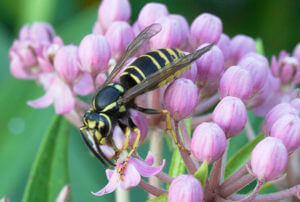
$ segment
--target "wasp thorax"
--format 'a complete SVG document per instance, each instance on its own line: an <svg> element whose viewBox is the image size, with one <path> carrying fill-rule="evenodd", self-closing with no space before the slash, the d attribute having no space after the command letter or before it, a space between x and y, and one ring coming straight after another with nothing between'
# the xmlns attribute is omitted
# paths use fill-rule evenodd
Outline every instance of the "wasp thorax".
<svg viewBox="0 0 300 202"><path fill-rule="evenodd" d="M98 113L94 111L87 111L84 116L83 121L87 129L91 134L92 136L96 136L96 139L100 141L101 141L101 139L106 137L110 134L111 130L111 122L109 116L103 113Z"/></svg>

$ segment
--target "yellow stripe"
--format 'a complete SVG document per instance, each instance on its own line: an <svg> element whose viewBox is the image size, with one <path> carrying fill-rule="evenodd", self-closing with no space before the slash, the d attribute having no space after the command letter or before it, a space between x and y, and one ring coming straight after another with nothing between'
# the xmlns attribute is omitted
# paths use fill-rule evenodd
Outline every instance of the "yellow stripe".
<svg viewBox="0 0 300 202"><path fill-rule="evenodd" d="M157 52L161 58L163 58L165 61L165 65L164 63L165 67L169 62L170 64L170 62L163 52L162 52L159 50L155 50L152 52Z"/></svg>
<svg viewBox="0 0 300 202"><path fill-rule="evenodd" d="M122 87L120 84L116 84L115 87L119 92L123 93L124 91L123 85Z"/></svg>
<svg viewBox="0 0 300 202"><path fill-rule="evenodd" d="M105 112L112 109L113 109L116 105L118 103L114 102L110 104L105 107L101 112Z"/></svg>
<svg viewBox="0 0 300 202"><path fill-rule="evenodd" d="M129 73L124 71L121 75L120 77L124 76L125 75L129 75L127 74Z"/></svg>
<svg viewBox="0 0 300 202"><path fill-rule="evenodd" d="M111 126L111 121L109 117L105 114L103 113L99 113L99 115L103 116L107 119L109 127L109 133L110 133L112 125Z"/></svg>
<svg viewBox="0 0 300 202"><path fill-rule="evenodd" d="M156 59L151 56L146 54L147 55L143 55L140 57L145 56L151 59L153 63L157 68L159 71L161 68L161 67L157 61L155 60Z"/></svg>
<svg viewBox="0 0 300 202"><path fill-rule="evenodd" d="M141 82L138 77L133 74L129 74L137 83L137 84L141 83Z"/></svg>
<svg viewBox="0 0 300 202"><path fill-rule="evenodd" d="M177 60L178 58L178 57L174 51L171 49L167 48L165 49L170 55L174 56L174 60Z"/></svg>
<svg viewBox="0 0 300 202"><path fill-rule="evenodd" d="M146 79L146 78L144 74L138 67L134 66L130 66L125 69L131 69L129 68L134 69L144 78L142 79Z"/></svg>

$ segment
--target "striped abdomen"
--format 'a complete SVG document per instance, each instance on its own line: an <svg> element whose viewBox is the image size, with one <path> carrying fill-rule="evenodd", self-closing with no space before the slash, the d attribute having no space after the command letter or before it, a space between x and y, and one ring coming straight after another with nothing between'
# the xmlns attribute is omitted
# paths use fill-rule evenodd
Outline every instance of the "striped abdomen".
<svg viewBox="0 0 300 202"><path fill-rule="evenodd" d="M164 68L167 64L176 60L184 56L183 52L178 49L165 48L151 51L139 57L132 63L131 63L121 75L120 80L121 84L123 85L126 90L140 83L155 72L159 71ZM166 82L170 81L176 77L190 68L190 66L186 66L188 67L182 69L175 74L164 80L160 83L157 87L163 86Z"/></svg>

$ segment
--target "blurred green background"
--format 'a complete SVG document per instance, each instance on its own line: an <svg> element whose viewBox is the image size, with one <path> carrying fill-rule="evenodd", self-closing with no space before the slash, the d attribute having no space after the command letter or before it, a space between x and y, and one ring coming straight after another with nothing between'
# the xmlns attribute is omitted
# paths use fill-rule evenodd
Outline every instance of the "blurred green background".
<svg viewBox="0 0 300 202"><path fill-rule="evenodd" d="M92 0L66 0L62 1L56 0L0 0L0 104L0 122L1 126L0 135L0 197L7 196L13 201L20 201L22 197L30 169L43 136L54 114L53 107L37 110L31 108L26 105L26 101L37 98L43 94L42 90L36 87L35 83L31 81L15 80L9 73L8 50L12 43L13 39L17 37L18 31L23 24L35 21L46 21L52 24L65 43L73 43L77 45L84 36L91 32L93 24L97 17L97 11L100 1ZM195 17L204 12L210 12L220 17L223 22L223 30L231 37L240 33L246 34L255 38L260 37L264 42L265 53L268 58L273 54L278 54L280 50L285 49L290 52L300 40L300 1L294 0L267 0L263 1L255 0L226 0L222 1L216 0L167 0L154 2L162 2L168 6L170 13L182 14L191 23ZM97 191L107 183L103 168L89 153L80 138L77 131L73 128L70 133L69 148L69 157L70 179L72 187L71 201L114 201L114 193L98 198L91 195L89 191ZM131 22L135 21L140 10L149 1L141 0L131 0L132 15ZM133 201L144 201L147 197L139 188L135 188L130 194L135 196ZM141 149L146 150L147 144ZM238 143L243 144L244 140ZM164 157L169 158L170 155Z"/></svg>

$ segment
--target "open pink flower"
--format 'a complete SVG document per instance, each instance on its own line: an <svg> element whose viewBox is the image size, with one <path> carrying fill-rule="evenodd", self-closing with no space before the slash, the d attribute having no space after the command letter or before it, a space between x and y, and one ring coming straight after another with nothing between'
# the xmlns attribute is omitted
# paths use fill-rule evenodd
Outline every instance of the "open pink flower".
<svg viewBox="0 0 300 202"><path fill-rule="evenodd" d="M96 196L101 196L105 194L113 192L118 186L120 184L121 188L125 190L127 190L138 185L140 183L141 177L142 176L146 177L150 177L157 174L158 173L162 170L165 164L165 160L164 159L162 165L157 167L153 167L152 165L154 162L154 156L149 152L145 160L145 161L132 157L129 160L125 171L123 175L121 177L120 170L121 170L123 165L122 163L116 165L115 170L106 169L106 174L109 181L107 185L99 191L95 193L91 192Z"/></svg>
<svg viewBox="0 0 300 202"><path fill-rule="evenodd" d="M48 74L46 78L45 79L41 79L41 82L46 91L46 94L40 98L37 99L32 101L28 101L27 104L35 108L43 108L47 107L51 104L53 103L57 114L64 114L68 113L74 108L75 104L75 98L73 93L69 86L61 79L56 75L54 74Z"/></svg>

